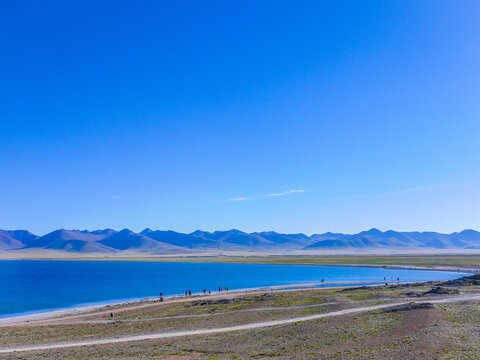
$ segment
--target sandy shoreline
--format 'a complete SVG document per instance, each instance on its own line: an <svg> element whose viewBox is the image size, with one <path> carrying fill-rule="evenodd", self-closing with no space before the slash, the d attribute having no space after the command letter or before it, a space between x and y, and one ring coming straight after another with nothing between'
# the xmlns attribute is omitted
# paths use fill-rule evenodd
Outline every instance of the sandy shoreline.
<svg viewBox="0 0 480 360"><path fill-rule="evenodd" d="M115 306L132 306L144 304L158 304L159 297L148 297L146 298L132 299L121 301L103 302L100 304L95 304L83 306L75 306L56 310L46 311L42 311L30 314L16 315L0 318L0 326L9 324L30 322L34 321L45 320L67 316L78 315L97 310L107 310ZM207 295L200 293L194 293L190 296L180 295L181 294L164 296L164 302L170 302L174 300L191 300L197 298L208 298L228 295L243 294L259 292L267 292L298 289L321 288L331 288L349 286L353 286L361 284L371 284L367 286L380 285L379 281L359 281L355 282L335 282L313 283L294 284L256 287L250 288L229 290L228 292L217 292Z"/></svg>
<svg viewBox="0 0 480 360"><path fill-rule="evenodd" d="M112 311L115 306L129 307L138 306L149 306L161 303L158 297L148 297L150 298L135 299L120 301L105 302L100 304L96 304L84 306L76 306L68 308L21 315L16 315L0 318L0 326L34 322L86 314L95 311ZM251 288L230 290L227 292L218 292L208 295L201 293L195 293L190 296L180 295L164 296L164 303L169 303L175 301L188 301L193 299L212 298L224 297L230 295L241 295L255 293L259 293L294 290L324 289L329 289L360 286L381 286L385 284L378 281L355 281L351 282L340 282L308 283L257 287ZM414 282L401 281L389 282L395 284L405 284ZM415 283L429 282L429 280L424 281L416 281Z"/></svg>
<svg viewBox="0 0 480 360"><path fill-rule="evenodd" d="M159 302L159 297L148 297L144 298L122 300L118 301L114 300L90 305L81 305L47 311L41 311L28 314L8 315L5 317L0 317L0 326L14 324L18 324L59 318L66 316L73 316L88 313L97 310L107 310L115 306L132 306L144 304L155 304ZM259 292L267 292L287 290L317 288L337 288L362 285L367 286L379 286L385 284L380 281L347 281L343 282L338 282L308 283L268 286L257 287L241 289L236 289L220 293L216 292L210 295L206 295L202 293L195 293L187 297L181 294L165 296L163 301L170 302L173 300L190 300L193 298L212 297ZM479 269L464 269L440 267L436 268L427 268L412 266L378 265L348 264L297 264L295 265L316 266L350 267L371 268L376 268L402 270L420 270L431 271L454 272L461 274L477 273ZM389 283L396 284L409 283L402 281L390 281ZM417 284L425 281L416 281Z"/></svg>

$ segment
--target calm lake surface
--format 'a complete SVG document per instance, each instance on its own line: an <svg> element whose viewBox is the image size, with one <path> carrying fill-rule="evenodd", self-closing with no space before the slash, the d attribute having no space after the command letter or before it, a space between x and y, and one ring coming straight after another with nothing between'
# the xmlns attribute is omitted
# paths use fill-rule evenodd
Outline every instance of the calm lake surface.
<svg viewBox="0 0 480 360"><path fill-rule="evenodd" d="M163 296L181 294L188 290L196 293L205 289L217 292L219 287L229 286L230 290L269 286L309 283L318 283L324 278L327 286L336 286L331 283L350 282L357 286L362 284L383 283L399 277L401 281L442 280L458 278L465 274L453 272L342 267L289 265L230 264L196 263L173 263L122 261L61 261L5 260L0 262L0 317L86 305L158 296L159 292L163 292Z"/></svg>

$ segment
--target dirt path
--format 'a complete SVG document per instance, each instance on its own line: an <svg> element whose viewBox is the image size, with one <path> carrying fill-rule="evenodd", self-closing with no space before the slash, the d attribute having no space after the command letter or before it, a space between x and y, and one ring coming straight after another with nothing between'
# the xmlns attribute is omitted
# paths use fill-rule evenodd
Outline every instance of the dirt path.
<svg viewBox="0 0 480 360"><path fill-rule="evenodd" d="M63 319L53 322L48 323L54 325L99 324L108 323L131 322L139 322L161 320L176 319L195 318L215 316L228 315L239 313L250 312L276 311L281 310L289 310L313 308L333 305L346 304L354 304L370 302L385 301L390 301L393 299L387 298L383 299L375 299L359 301L346 301L340 302L340 301L315 304L290 306L278 307L269 307L246 309L231 311L211 313L207 313L186 315L176 315L159 317L147 318L121 319L109 320L111 319L98 319L84 320L62 321ZM38 325L38 323L33 323L32 325Z"/></svg>
<svg viewBox="0 0 480 360"><path fill-rule="evenodd" d="M322 283L312 283L310 284L303 284L289 285L274 287L265 287L240 290L232 290L228 292L218 293L207 295L196 295L189 297L180 296L171 298L167 297L165 301L161 303L152 299L127 302L122 302L117 304L103 305L96 305L42 313L31 315L18 316L6 318L0 318L0 327L17 326L27 326L47 324L54 324L64 320L73 320L91 317L91 316L108 315L112 312L119 313L125 311L135 310L140 309L167 304L182 302L188 302L193 300L216 299L220 299L229 298L241 295L252 295L264 293L272 293L293 291L297 291L299 287L306 291L320 290L316 286ZM328 289L345 288L342 286L329 286ZM365 285L368 286L378 286L376 285ZM356 282L352 282L348 284L353 284Z"/></svg>
<svg viewBox="0 0 480 360"><path fill-rule="evenodd" d="M228 332L261 328L294 323L302 321L308 321L328 317L364 312L407 305L411 302L398 302L396 303L384 304L343 310L326 313L288 319L262 322L212 329L203 329L165 333L161 333L122 337L110 339L102 339L53 344L40 345L23 347L0 349L0 353L9 353L27 351L37 351L72 347L87 346L148 340L169 338L211 334ZM480 295L459 295L436 300L420 301L416 303L444 303L464 301L480 300Z"/></svg>
<svg viewBox="0 0 480 360"><path fill-rule="evenodd" d="M81 319L87 315L101 315L106 313L109 314L112 310L105 312L98 312L93 314L89 314L66 317L55 319L36 321L20 324L16 323L5 325L6 326L33 326L44 325L43 323L48 321L48 325L67 325L90 324L123 323L130 323L161 320L178 319L197 318L215 316L229 315L239 313L289 310L304 309L343 304L360 304L372 302L393 302L400 299L384 298L380 298L378 299L374 299L358 301L341 301L304 305L277 307L265 307L213 313L207 313L184 315L176 315L159 317L124 319L91 319L83 320ZM422 301L427 301L431 299L439 300L444 298L443 297L422 297ZM128 308L126 310L142 308L137 306ZM120 311L114 311L117 313Z"/></svg>

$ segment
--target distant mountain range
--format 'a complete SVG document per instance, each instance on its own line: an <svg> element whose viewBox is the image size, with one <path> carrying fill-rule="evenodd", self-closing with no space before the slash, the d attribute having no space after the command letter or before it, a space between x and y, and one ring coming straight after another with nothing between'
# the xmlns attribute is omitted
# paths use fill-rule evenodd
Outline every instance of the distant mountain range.
<svg viewBox="0 0 480 360"><path fill-rule="evenodd" d="M318 252L325 250L346 250L355 252L357 250L412 250L416 249L429 250L459 250L480 249L480 232L473 230L465 230L448 234L433 232L399 232L390 230L383 232L377 229L373 229L355 234L332 233L316 234L309 236L302 234L284 234L273 232L263 232L247 233L237 230L207 232L198 230L189 234L168 231L152 230L147 228L139 233L126 229L119 231L109 229L92 231L59 229L41 237L25 230L0 230L0 252L17 251L51 250L78 253L96 253L113 254L118 253L161 254L190 254L204 252L234 251L283 252L289 251Z"/></svg>

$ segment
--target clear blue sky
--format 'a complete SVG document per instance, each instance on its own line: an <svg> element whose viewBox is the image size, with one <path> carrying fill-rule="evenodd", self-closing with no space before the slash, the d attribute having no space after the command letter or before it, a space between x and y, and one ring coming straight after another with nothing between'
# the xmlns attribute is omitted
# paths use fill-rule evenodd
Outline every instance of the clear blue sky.
<svg viewBox="0 0 480 360"><path fill-rule="evenodd" d="M234 3L199 1L5 1L0 2L0 229L25 228L40 234L59 228L129 228L138 231L145 227L189 232L198 229L211 230L237 228L246 231L269 230L312 233L330 231L354 232L373 227L383 229L452 231L480 227L480 1L243 1Z"/></svg>

